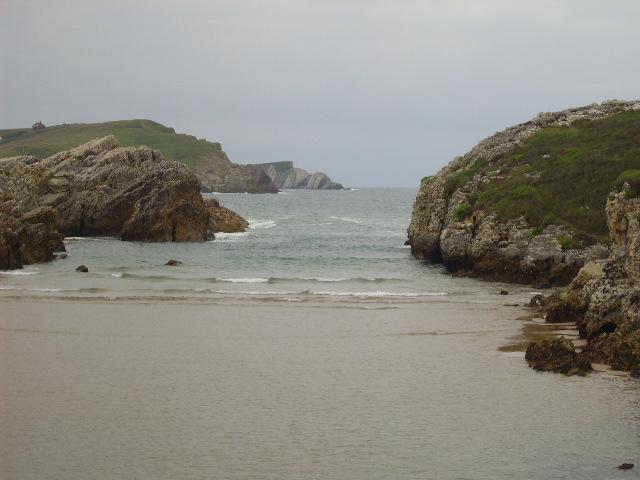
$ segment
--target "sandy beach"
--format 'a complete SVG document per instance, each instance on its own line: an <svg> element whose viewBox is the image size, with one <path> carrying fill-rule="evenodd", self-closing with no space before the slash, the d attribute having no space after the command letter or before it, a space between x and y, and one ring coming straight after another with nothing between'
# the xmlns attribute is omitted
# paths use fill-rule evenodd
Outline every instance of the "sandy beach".
<svg viewBox="0 0 640 480"><path fill-rule="evenodd" d="M251 302L223 305L3 300L0 304L0 370L1 382L0 472L4 478L70 480L92 478L292 478L489 478L602 478L612 462L633 454L639 418L627 416L637 398L637 384L599 374L582 379L535 373L525 366L521 353L502 353L497 348L520 331L522 307L434 302L427 307L412 304L321 307Z"/></svg>

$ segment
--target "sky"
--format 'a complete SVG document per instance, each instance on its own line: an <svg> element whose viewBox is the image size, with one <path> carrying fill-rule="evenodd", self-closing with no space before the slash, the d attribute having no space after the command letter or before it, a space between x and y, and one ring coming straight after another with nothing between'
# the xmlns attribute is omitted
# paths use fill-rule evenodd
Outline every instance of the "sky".
<svg viewBox="0 0 640 480"><path fill-rule="evenodd" d="M0 128L23 127L41 119L46 125L147 118L201 138L221 142L230 159L241 164L288 160L305 169L325 171L335 180L350 186L418 187L421 177L432 174L485 137L544 111L554 111L611 99L640 99L640 1L636 0L432 0L263 0L0 0Z"/></svg>

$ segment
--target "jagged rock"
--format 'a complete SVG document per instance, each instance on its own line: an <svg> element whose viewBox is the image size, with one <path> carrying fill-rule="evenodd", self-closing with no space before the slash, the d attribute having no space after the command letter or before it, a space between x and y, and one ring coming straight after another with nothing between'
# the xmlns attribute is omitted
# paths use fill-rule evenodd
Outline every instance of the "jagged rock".
<svg viewBox="0 0 640 480"><path fill-rule="evenodd" d="M30 178L28 174L29 168L27 162L23 163L19 158L0 159L0 269L13 269L20 268L24 265L52 260L55 251L64 251L63 236L57 229L58 217L55 209L38 205L37 198L37 179Z"/></svg>
<svg viewBox="0 0 640 480"><path fill-rule="evenodd" d="M302 189L325 190L340 190L344 188L341 184L333 182L325 173L319 172L311 173L303 169L294 167L293 162L286 161L250 165L257 170L266 174L279 189Z"/></svg>
<svg viewBox="0 0 640 480"><path fill-rule="evenodd" d="M569 340L562 337L552 339L545 339L539 342L534 342L530 343L526 351L525 358L531 368L540 371L547 371L572 375L579 375L583 376L593 369L586 355L582 353L576 353L574 344Z"/></svg>
<svg viewBox="0 0 640 480"><path fill-rule="evenodd" d="M542 287L568 284L585 262L608 255L604 246L593 246L579 251L571 247L572 232L559 225L548 225L542 233L529 226L524 217L503 221L498 219L494 213L472 207L492 179L504 178L510 173L499 170L476 173L470 168L482 161L489 166L501 156L510 152L543 128L568 125L578 120L592 120L604 118L624 111L640 109L640 102L610 101L585 107L541 114L532 120L504 130L482 141L466 154L455 159L433 176L423 178L414 205L408 235L413 255L418 258L443 263L451 270L488 279L536 285ZM458 177L464 179L460 183L454 182Z"/></svg>
<svg viewBox="0 0 640 480"><path fill-rule="evenodd" d="M249 223L242 217L228 208L221 206L217 199L206 199L205 203L209 211L210 219L210 231L214 234L219 232L232 233L244 232L249 225Z"/></svg>
<svg viewBox="0 0 640 480"><path fill-rule="evenodd" d="M88 267L84 265L79 265L75 270L76 272L87 273L88 271Z"/></svg>
<svg viewBox="0 0 640 480"><path fill-rule="evenodd" d="M145 147L119 147L115 136L107 136L40 160L30 156L0 159L0 268L20 268L25 264L53 260L53 252L64 250L63 235L84 236L117 236L124 240L165 241L201 241L206 239L210 228L210 217L215 220L200 194L200 183L195 175L182 164L168 160L158 151ZM224 209L225 218L233 219L233 212Z"/></svg>
<svg viewBox="0 0 640 480"><path fill-rule="evenodd" d="M640 272L640 198L629 198L628 189L621 192L611 194L607 204L607 221L611 232L612 248L611 256L605 261L588 262L565 290L552 296L545 307L547 321L575 321L581 337L587 340L585 351L588 351L593 359L610 365L615 368L640 374Z"/></svg>

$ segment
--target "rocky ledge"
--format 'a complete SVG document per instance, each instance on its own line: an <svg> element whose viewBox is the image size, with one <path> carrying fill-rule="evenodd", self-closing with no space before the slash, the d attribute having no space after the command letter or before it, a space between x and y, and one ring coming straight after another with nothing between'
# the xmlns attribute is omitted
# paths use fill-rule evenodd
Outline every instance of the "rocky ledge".
<svg viewBox="0 0 640 480"><path fill-rule="evenodd" d="M509 128L482 141L468 153L455 159L435 175L423 178L413 209L408 238L412 253L418 258L442 263L451 270L488 279L544 286L567 285L585 263L607 257L608 250L598 243L598 231L591 235L562 221L566 212L551 211L563 198L560 173L554 176L553 168L564 168L576 159L571 154L585 147L590 137L602 141L612 141L613 136L591 131L576 139L576 144L563 144L562 128L572 129L569 134L578 131L575 126L629 112L640 113L640 102L612 101L553 113L542 113L531 121ZM576 201L571 204L577 218L604 207L607 192L612 188L603 181L598 189L607 188L593 203L595 207L585 204L579 196L585 192L575 192ZM558 159L545 149L552 140L557 145ZM610 173L617 167L609 162L610 168L602 165L610 159L602 159L597 166ZM564 184L568 192L581 178L574 176ZM593 173L588 179L597 182L599 173ZM533 137L544 132L548 137ZM637 116L627 122L638 122Z"/></svg>
<svg viewBox="0 0 640 480"><path fill-rule="evenodd" d="M63 235L82 236L117 236L124 240L165 241L200 241L211 238L211 233L216 231L215 218L231 215L224 208L224 214L216 213L225 207L208 205L201 196L199 179L185 165L165 159L159 151L144 147L119 147L115 136L108 136L40 160L29 156L0 159L0 268L19 268L24 264L52 260L54 251L63 249Z"/></svg>
<svg viewBox="0 0 640 480"><path fill-rule="evenodd" d="M629 371L636 376L640 376L640 204L639 191L635 191L627 183L621 192L612 193L609 197L606 210L611 240L611 255L606 259L587 263L565 290L554 294L543 302L546 322L575 322L581 338L586 339L587 344L581 353L581 362L588 361L608 364L616 369ZM565 359L567 364L574 358L557 348L551 348L551 343L531 344L529 349L537 354L526 359L534 368L556 371L555 365ZM535 358L548 358L545 364Z"/></svg>
<svg viewBox="0 0 640 480"><path fill-rule="evenodd" d="M334 182L323 172L317 172L311 173L303 169L299 168L293 166L293 162L287 161L277 162L250 165L258 171L266 174L279 189L300 189L323 190L341 190L345 188L341 184Z"/></svg>

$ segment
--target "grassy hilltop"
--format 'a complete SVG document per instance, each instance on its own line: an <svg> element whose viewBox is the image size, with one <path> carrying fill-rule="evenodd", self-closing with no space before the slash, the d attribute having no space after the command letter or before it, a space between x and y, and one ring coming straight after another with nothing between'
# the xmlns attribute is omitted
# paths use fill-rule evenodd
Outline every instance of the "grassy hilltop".
<svg viewBox="0 0 640 480"><path fill-rule="evenodd" d="M32 130L32 128L0 130L0 158L22 155L32 155L39 158L43 158L60 151L69 149L95 138L112 134L116 136L122 146L136 146L145 145L159 150L166 156L176 161L182 162L191 167L196 167L207 156L223 156L220 144L184 134L176 134L173 128L166 127L154 121L141 119L85 124L67 124L49 127L39 130Z"/></svg>
<svg viewBox="0 0 640 480"><path fill-rule="evenodd" d="M489 179L482 189L473 195L469 204L463 204L456 213L461 219L469 216L477 209L494 212L502 221L524 215L530 224L540 230L550 224L565 224L586 240L606 239L608 233L605 216L605 207L608 193L624 181L629 181L636 191L640 192L640 110L622 112L603 119L577 121L568 126L545 127L511 151L491 160L482 159L446 179L445 193L448 197L480 173Z"/></svg>

